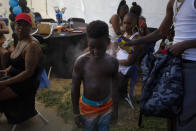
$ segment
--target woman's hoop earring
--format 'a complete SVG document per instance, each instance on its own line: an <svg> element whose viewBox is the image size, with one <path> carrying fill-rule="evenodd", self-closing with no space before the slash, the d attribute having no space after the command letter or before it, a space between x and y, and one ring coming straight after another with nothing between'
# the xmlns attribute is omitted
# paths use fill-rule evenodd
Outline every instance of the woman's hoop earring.
<svg viewBox="0 0 196 131"><path fill-rule="evenodd" d="M138 26L134 26L136 27L132 28L132 33L139 32L139 30Z"/></svg>

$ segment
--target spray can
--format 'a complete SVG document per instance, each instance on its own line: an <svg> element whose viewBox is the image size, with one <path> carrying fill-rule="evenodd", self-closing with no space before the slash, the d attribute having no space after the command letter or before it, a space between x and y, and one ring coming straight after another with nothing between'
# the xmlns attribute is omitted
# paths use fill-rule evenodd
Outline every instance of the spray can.
<svg viewBox="0 0 196 131"><path fill-rule="evenodd" d="M117 42L120 47L124 50L130 54L133 54L134 50L133 47L129 46L124 47L121 45L123 45L127 42L121 38L119 38Z"/></svg>
<svg viewBox="0 0 196 131"><path fill-rule="evenodd" d="M72 17L70 21L71 28L73 28L73 24L74 24Z"/></svg>

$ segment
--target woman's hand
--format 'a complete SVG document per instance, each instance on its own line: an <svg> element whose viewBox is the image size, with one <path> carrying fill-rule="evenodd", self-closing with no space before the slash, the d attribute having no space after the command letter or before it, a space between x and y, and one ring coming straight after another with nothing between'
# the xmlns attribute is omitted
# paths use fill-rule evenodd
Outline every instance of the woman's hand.
<svg viewBox="0 0 196 131"><path fill-rule="evenodd" d="M0 70L0 77L8 76L7 75L7 70Z"/></svg>

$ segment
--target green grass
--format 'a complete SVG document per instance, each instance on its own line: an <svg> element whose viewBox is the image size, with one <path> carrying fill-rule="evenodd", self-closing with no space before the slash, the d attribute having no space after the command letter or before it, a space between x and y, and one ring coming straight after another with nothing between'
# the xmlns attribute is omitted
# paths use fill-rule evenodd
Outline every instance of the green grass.
<svg viewBox="0 0 196 131"><path fill-rule="evenodd" d="M73 116L72 109L71 96L71 92L68 87L67 89L65 86L64 91L47 90L39 91L41 92L37 93L36 99L44 103L46 107L57 107L57 111L58 115L62 117L66 123L71 120L70 119L70 118L73 119L72 116Z"/></svg>
<svg viewBox="0 0 196 131"><path fill-rule="evenodd" d="M62 95L63 97L63 92L61 91L55 91L49 90L47 91L43 91L37 94L37 99L42 101L42 102L46 104L44 105L48 107L49 106L55 106L60 104L61 103Z"/></svg>
<svg viewBox="0 0 196 131"><path fill-rule="evenodd" d="M119 106L119 119L117 124L115 125L111 125L111 131L167 131L167 123L166 119L153 117L148 117L144 116L143 118L143 122L142 124L143 128L139 128L137 125L139 117L139 104L135 101L138 101L140 96L136 96L138 97L134 97L135 104L135 110L132 110L128 104L124 100L120 101ZM71 83L70 83L66 85L65 85L60 89L62 90L55 90L55 88L47 90L40 91L37 95L37 100L41 101L41 102L45 103L45 105L50 107L51 106L56 107L59 116L61 116L64 120L66 124L74 124L72 109L71 96ZM74 130L78 130L77 128Z"/></svg>
<svg viewBox="0 0 196 131"><path fill-rule="evenodd" d="M139 99L140 98L134 98L134 102L135 110L132 110L129 105L125 101L121 101L119 107L119 120L117 124L118 125L111 126L111 131L167 131L167 120L163 118L151 117L143 116L142 125L142 127L140 128L138 127L139 111L139 104L135 101Z"/></svg>

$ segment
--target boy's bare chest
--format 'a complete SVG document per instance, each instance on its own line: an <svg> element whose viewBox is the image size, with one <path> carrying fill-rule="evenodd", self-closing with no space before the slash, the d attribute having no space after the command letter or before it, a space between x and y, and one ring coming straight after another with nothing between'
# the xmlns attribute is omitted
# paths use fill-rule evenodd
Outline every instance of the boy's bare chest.
<svg viewBox="0 0 196 131"><path fill-rule="evenodd" d="M112 72L112 65L108 62L104 62L100 63L102 62L99 62L95 63L87 63L85 67L85 73L93 75L110 75Z"/></svg>

